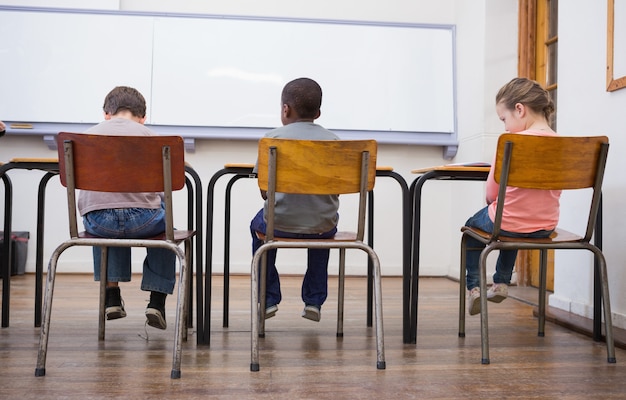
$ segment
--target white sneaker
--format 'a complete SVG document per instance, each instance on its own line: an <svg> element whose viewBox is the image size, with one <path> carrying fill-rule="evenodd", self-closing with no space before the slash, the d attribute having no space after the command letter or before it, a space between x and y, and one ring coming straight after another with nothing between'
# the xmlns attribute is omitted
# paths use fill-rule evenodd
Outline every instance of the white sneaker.
<svg viewBox="0 0 626 400"><path fill-rule="evenodd" d="M508 286L503 283L494 283L488 290L487 295L487 299L492 302L499 303L508 297Z"/></svg>
<svg viewBox="0 0 626 400"><path fill-rule="evenodd" d="M320 307L316 305L306 305L302 313L302 317L316 322L319 322L321 317Z"/></svg>
<svg viewBox="0 0 626 400"><path fill-rule="evenodd" d="M480 287L474 287L468 292L467 305L469 315L474 315L479 314L481 310L480 297Z"/></svg>
<svg viewBox="0 0 626 400"><path fill-rule="evenodd" d="M273 305L268 307L265 309L265 319L267 319L271 318L275 316L278 309L277 305Z"/></svg>

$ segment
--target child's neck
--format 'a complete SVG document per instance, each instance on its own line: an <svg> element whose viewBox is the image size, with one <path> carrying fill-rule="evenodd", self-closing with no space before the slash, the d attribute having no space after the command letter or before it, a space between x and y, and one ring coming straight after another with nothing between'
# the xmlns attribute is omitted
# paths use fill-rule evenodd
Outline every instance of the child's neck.
<svg viewBox="0 0 626 400"><path fill-rule="evenodd" d="M529 125L526 129L532 131L542 131L551 132L552 130L548 123L545 121L540 121L536 120L530 124Z"/></svg>

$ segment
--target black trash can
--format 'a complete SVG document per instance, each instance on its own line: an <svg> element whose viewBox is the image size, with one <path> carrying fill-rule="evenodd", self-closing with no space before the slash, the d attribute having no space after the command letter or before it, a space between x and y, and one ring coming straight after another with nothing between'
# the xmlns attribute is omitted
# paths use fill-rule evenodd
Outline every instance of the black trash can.
<svg viewBox="0 0 626 400"><path fill-rule="evenodd" d="M11 237L11 251L12 255L11 270L11 275L21 275L25 273L25 268L28 249L28 241L30 236L30 232L12 232ZM2 231L0 231L0 260L2 260L4 248L4 235Z"/></svg>

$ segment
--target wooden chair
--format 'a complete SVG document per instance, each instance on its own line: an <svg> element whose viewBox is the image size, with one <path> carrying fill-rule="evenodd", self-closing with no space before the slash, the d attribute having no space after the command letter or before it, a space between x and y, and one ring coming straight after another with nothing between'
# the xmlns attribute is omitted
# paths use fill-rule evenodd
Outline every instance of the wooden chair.
<svg viewBox="0 0 626 400"><path fill-rule="evenodd" d="M608 150L608 138L604 136L587 137L540 136L516 134L502 134L499 139L494 169L495 179L500 185L493 233L489 233L467 226L462 227L460 282L459 323L459 337L465 337L465 270L467 239L471 237L486 245L480 254L481 328L482 363L489 365L488 315L487 309L486 264L488 255L494 250L521 249L533 249L540 250L540 281L538 306L538 336L544 337L546 303L546 275L547 255L548 249L585 249L594 253L600 278L604 310L606 342L609 363L615 363L614 346L606 264L602 251L590 241L595 226L601 195L601 189ZM549 190L592 189L589 212L586 216L587 225L583 236L557 228L549 238L518 238L508 237L500 235L503 209L507 186L532 189Z"/></svg>
<svg viewBox="0 0 626 400"><path fill-rule="evenodd" d="M172 191L183 189L185 182L184 146L181 136L114 136L68 133L61 132L58 137L60 181L67 189L70 238L59 245L54 251L49 261L38 357L35 376L44 376L54 286L58 260L61 254L67 249L74 246L97 246L102 248L99 315L99 340L104 340L105 326L104 302L107 272L107 247L156 247L169 249L175 253L180 263L175 333L171 378L180 378L182 341L186 340L187 328L185 321L188 301L187 278L191 253L191 239L196 235L194 231L173 230L173 216ZM77 230L76 189L109 192L164 192L166 214L166 231L161 235L147 239L116 239L96 237ZM185 251L179 247L184 242Z"/></svg>
<svg viewBox="0 0 626 400"><path fill-rule="evenodd" d="M365 224L367 192L373 189L375 180L377 145L375 140L364 140L344 141L338 140L320 141L262 138L259 143L258 152L258 183L261 190L267 191L268 204L267 217L267 233L263 238L265 243L255 252L252 261L251 284L251 320L252 326L251 339L251 371L259 371L259 361L258 338L264 336L265 308L265 286L266 252L271 249L286 248L339 248L339 282L337 336L343 336L343 307L345 264L345 250L349 248L364 250L373 264L377 354L377 369L385 369L380 261L372 248L363 242ZM358 221L357 232L338 232L333 239L287 239L274 237L274 201L276 192L302 194L338 194L359 193ZM259 268L261 268L261 287L259 288Z"/></svg>

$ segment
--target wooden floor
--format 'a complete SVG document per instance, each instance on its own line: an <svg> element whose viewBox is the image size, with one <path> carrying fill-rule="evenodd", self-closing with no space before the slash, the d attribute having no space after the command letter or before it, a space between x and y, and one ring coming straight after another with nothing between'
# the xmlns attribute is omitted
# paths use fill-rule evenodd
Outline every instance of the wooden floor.
<svg viewBox="0 0 626 400"><path fill-rule="evenodd" d="M491 365L481 365L479 317L467 317L467 338L457 338L457 283L443 278L421 279L417 345L402 344L401 278L383 278L386 370L377 370L374 330L365 326L365 278L347 279L345 330L343 340L335 337L336 309L336 278L329 281L330 293L319 324L301 318L300 277L282 277L283 299L277 316L267 321L267 336L260 341L260 372L250 372L249 277L239 276L231 281L230 327L222 328L222 299L221 277L214 278L211 347L197 346L193 330L183 348L182 379L170 380L174 321L175 298L167 299L168 330L162 331L147 327L147 341L143 313L149 297L138 289L140 276L121 287L129 317L107 323L107 341L97 341L97 286L89 275L60 275L57 280L45 377L34 377L40 329L33 327L34 275L12 277L11 326L0 330L0 399L40 399L169 398L368 399L435 399L490 398L551 399L626 398L626 350L616 349L617 364L607 364L605 345L560 326L548 322L544 339L536 336L537 324L530 305L513 299L490 306Z"/></svg>

